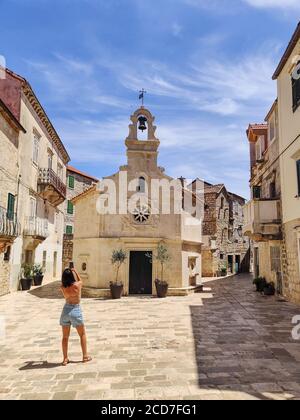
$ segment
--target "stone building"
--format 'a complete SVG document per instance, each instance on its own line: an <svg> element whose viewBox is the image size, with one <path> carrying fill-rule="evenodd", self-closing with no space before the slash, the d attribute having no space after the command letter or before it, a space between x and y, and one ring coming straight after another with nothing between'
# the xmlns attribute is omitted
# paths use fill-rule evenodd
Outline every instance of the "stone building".
<svg viewBox="0 0 300 420"><path fill-rule="evenodd" d="M22 77L7 69L5 69L5 78L0 79L0 98L18 124L19 136L14 141L18 147L8 143L7 138L8 126L1 125L1 139L0 172L8 174L7 170L9 158L10 171L9 176L12 181L12 186L8 184L7 179L1 178L0 190L1 194L1 205L5 207L8 215L16 214L20 229L6 257L6 262L10 264L9 290L18 290L22 264L26 263L31 264L36 263L42 265L45 272L45 280L56 279L61 274L62 262L62 248L64 224L64 202L66 198L66 167L69 160L68 154L61 140L39 101L28 82ZM11 130L9 135L17 136Z"/></svg>
<svg viewBox="0 0 300 420"><path fill-rule="evenodd" d="M300 23L299 23L287 47L273 76L273 80L277 80L278 104L279 148L280 173L282 197L282 206L283 244L282 261L283 283L283 293L289 299L300 304Z"/></svg>
<svg viewBox="0 0 300 420"><path fill-rule="evenodd" d="M250 263L250 248L249 239L243 236L242 232L243 220L243 207L246 200L238 195L228 192L224 184L213 185L206 182L204 184L204 199L205 207L203 227L202 269L202 275L205 277L213 277L220 276L224 272L231 274L242 272L248 272ZM191 185L194 190L195 181Z"/></svg>
<svg viewBox="0 0 300 420"><path fill-rule="evenodd" d="M142 106L131 116L130 133L125 143L127 150L127 165L121 167L119 172L101 181L98 187L94 186L73 200L76 209L75 218L74 247L74 262L84 280L84 292L86 296L106 296L109 292L109 282L115 279L115 272L111 263L113 250L123 249L127 252L128 258L120 273L120 280L124 282L125 294L155 294L154 282L157 277L161 278L162 273L160 265L154 258L151 264L151 258L156 252L158 245L165 244L172 259L165 267L164 278L170 285L170 294L184 294L196 287L196 278L201 279L201 249L202 245L201 220L202 214L197 212L191 215L191 205L185 206L189 211L183 209L183 194L191 198L192 194L181 186L181 182L166 175L164 169L158 166L157 159L160 142L155 135L154 116ZM145 129L147 134L146 140L139 139L138 132ZM104 203L110 207L106 213L99 210ZM199 200L193 197L197 208ZM108 185L104 190L103 185Z"/></svg>
<svg viewBox="0 0 300 420"><path fill-rule="evenodd" d="M18 220L18 216L14 208L13 202L18 192L18 167L19 135L20 131L25 132L25 130L3 101L0 98L0 190L0 296L9 292L10 264L10 260L11 248L14 241L20 233L20 228Z"/></svg>
<svg viewBox="0 0 300 420"><path fill-rule="evenodd" d="M98 182L98 179L87 174L69 165L67 168L67 199L65 205L65 220L63 250L63 268L68 267L70 262L73 261L73 238L74 232L75 210L72 199L85 191Z"/></svg>
<svg viewBox="0 0 300 420"><path fill-rule="evenodd" d="M277 287L278 292L282 293L282 274L281 261L282 239L281 200L280 166L279 159L278 102L276 100L272 106L266 118L266 123L262 124L250 124L247 133L250 149L251 173L250 185L251 189L251 199L244 207L245 219L243 230L245 234L253 241L253 269L255 277L265 277L268 282L273 282Z"/></svg>

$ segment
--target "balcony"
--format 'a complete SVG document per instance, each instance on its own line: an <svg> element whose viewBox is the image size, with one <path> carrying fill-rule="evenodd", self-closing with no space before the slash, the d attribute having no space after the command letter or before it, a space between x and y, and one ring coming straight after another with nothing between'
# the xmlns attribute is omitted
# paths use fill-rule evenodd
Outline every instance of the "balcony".
<svg viewBox="0 0 300 420"><path fill-rule="evenodd" d="M4 252L7 247L8 246L12 244L15 239L19 236L20 232L20 224L18 223L16 214L13 214L12 217L8 217L7 210L4 208L0 207L0 252Z"/></svg>
<svg viewBox="0 0 300 420"><path fill-rule="evenodd" d="M38 192L41 197L45 200L49 201L53 206L57 206L61 204L65 201L66 197L66 186L56 174L52 169L39 169L38 186Z"/></svg>
<svg viewBox="0 0 300 420"><path fill-rule="evenodd" d="M46 219L35 217L29 217L25 219L24 237L29 237L34 240L40 243L47 239L49 235L48 224L48 220Z"/></svg>
<svg viewBox="0 0 300 420"><path fill-rule="evenodd" d="M257 242L271 240L278 240L282 239L281 222L281 217L280 200L270 199L258 199L249 201L244 207L244 219L243 234Z"/></svg>

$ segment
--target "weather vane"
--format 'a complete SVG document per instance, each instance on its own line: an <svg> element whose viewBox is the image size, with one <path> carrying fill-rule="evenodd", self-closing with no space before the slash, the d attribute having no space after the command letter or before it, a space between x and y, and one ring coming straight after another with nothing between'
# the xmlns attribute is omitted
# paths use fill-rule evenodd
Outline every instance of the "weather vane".
<svg viewBox="0 0 300 420"><path fill-rule="evenodd" d="M142 106L144 106L144 102L145 94L147 93L143 88L139 93L139 100L142 100Z"/></svg>

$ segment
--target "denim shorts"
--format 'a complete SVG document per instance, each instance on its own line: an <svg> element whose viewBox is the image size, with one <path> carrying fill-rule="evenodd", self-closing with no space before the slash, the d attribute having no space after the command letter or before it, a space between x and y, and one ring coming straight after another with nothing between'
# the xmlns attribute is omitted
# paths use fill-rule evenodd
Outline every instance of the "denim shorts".
<svg viewBox="0 0 300 420"><path fill-rule="evenodd" d="M75 328L84 325L83 317L81 307L78 303L78 305L65 304L65 305L62 312L60 320L60 325L64 327L71 326Z"/></svg>

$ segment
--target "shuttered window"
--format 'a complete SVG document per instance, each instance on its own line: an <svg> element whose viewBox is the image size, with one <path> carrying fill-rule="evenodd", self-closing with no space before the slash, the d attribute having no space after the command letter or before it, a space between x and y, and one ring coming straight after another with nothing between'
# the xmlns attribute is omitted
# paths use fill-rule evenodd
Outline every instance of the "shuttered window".
<svg viewBox="0 0 300 420"><path fill-rule="evenodd" d="M271 258L271 271L276 272L281 272L281 254L280 247L276 246L278 247L272 247L270 248Z"/></svg>
<svg viewBox="0 0 300 420"><path fill-rule="evenodd" d="M7 213L7 218L10 220L14 220L15 204L15 196L13 194L9 193L8 196Z"/></svg>
<svg viewBox="0 0 300 420"><path fill-rule="evenodd" d="M68 235L72 235L73 233L73 226L69 225L67 225L66 228L66 234Z"/></svg>
<svg viewBox="0 0 300 420"><path fill-rule="evenodd" d="M72 202L70 201L68 201L67 209L67 213L71 215L75 214L74 213L74 206Z"/></svg>
<svg viewBox="0 0 300 420"><path fill-rule="evenodd" d="M300 79L294 79L292 76L292 85L293 103L293 110L296 111L300 104Z"/></svg>
<svg viewBox="0 0 300 420"><path fill-rule="evenodd" d="M68 179L68 185L70 189L74 189L75 185L75 180L74 176L69 176Z"/></svg>

